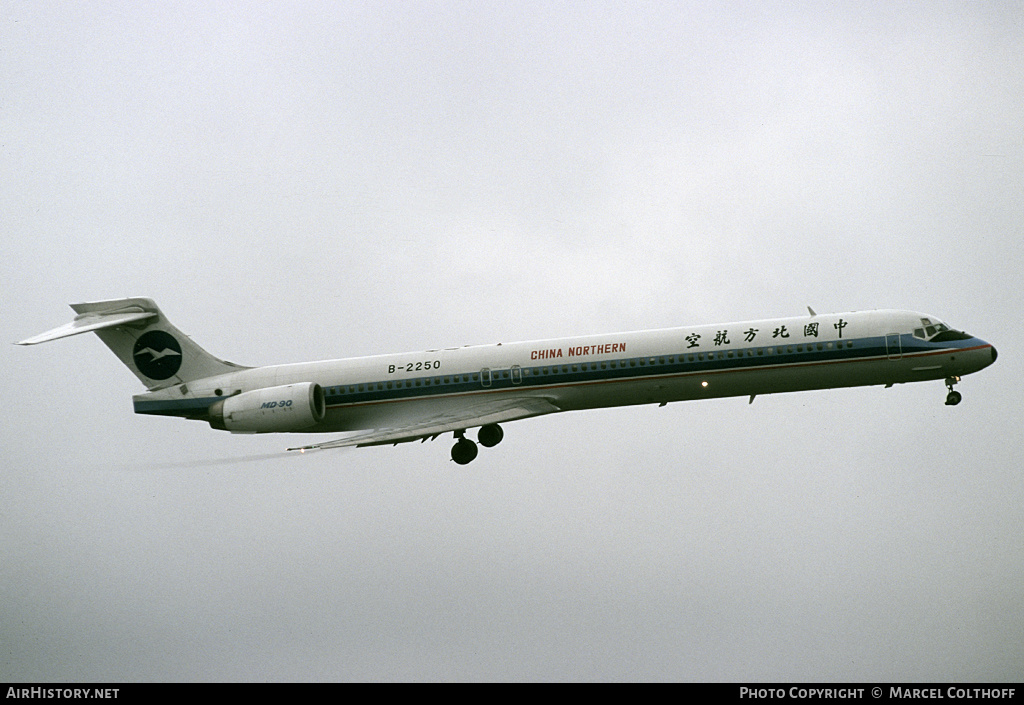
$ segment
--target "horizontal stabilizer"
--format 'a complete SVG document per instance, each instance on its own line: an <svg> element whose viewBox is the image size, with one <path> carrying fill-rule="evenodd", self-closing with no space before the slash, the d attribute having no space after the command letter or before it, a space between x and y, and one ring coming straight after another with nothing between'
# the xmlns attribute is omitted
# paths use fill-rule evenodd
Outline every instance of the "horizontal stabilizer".
<svg viewBox="0 0 1024 705"><path fill-rule="evenodd" d="M71 323L21 341L18 345L33 345L90 332L96 333L100 339L138 378L150 391L246 369L212 356L169 322L152 299L144 297L133 297L100 301L75 303L70 305L77 315Z"/></svg>
<svg viewBox="0 0 1024 705"><path fill-rule="evenodd" d="M137 306L117 311L105 312L100 311L80 314L72 322L17 343L19 345L33 345L80 334L133 323L156 317L157 313L143 310Z"/></svg>

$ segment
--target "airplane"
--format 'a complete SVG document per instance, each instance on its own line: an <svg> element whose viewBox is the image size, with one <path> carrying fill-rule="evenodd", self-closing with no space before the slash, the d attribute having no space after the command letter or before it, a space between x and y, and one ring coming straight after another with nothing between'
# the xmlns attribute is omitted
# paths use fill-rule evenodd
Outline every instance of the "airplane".
<svg viewBox="0 0 1024 705"><path fill-rule="evenodd" d="M493 447L503 439L502 423L564 411L742 396L752 403L757 395L858 386L898 384L943 379L948 390L945 405L957 405L962 397L953 387L962 377L995 363L995 346L926 314L896 309L818 315L810 306L805 316L533 341L435 349L417 352L248 368L214 357L173 326L151 298L135 297L70 305L77 315L73 322L17 343L31 345L94 331L149 390L133 396L135 413L207 421L212 428L237 433L347 433L338 439L287 449L298 451L431 440L453 432L452 460L463 466L478 457L478 445ZM477 428L477 443L466 437L466 431Z"/></svg>

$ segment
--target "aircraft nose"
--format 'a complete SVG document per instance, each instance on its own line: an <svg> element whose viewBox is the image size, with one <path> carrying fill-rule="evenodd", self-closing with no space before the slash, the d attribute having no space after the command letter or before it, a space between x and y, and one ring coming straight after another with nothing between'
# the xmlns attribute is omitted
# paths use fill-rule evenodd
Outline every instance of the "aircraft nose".
<svg viewBox="0 0 1024 705"><path fill-rule="evenodd" d="M997 351L995 347L991 345L991 360L993 364L996 361L997 357Z"/></svg>

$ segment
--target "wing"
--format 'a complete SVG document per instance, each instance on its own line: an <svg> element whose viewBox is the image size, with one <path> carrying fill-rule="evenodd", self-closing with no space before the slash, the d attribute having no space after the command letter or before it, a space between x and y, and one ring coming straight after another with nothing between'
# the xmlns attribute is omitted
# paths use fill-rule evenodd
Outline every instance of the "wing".
<svg viewBox="0 0 1024 705"><path fill-rule="evenodd" d="M434 437L446 432L459 431L480 426L532 417L560 411L558 407L548 399L540 397L514 397L483 400L454 409L441 411L391 427L386 427L360 432L341 438L322 443L287 449L301 451L355 446L359 447L407 442Z"/></svg>

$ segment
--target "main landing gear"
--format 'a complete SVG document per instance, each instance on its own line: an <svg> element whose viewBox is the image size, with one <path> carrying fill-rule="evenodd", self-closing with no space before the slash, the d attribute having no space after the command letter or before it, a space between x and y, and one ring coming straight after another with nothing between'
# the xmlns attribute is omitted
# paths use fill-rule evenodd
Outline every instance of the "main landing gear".
<svg viewBox="0 0 1024 705"><path fill-rule="evenodd" d="M461 465L466 465L476 458L478 454L477 444L465 437L465 431L456 431L454 435L457 440L451 451L452 460ZM478 435L478 442L485 447L492 447L498 444L503 438L503 431L498 424L489 424L480 428Z"/></svg>
<svg viewBox="0 0 1024 705"><path fill-rule="evenodd" d="M960 381L960 376L951 376L946 378L945 382L949 392L946 399L945 405L953 406L959 404L963 396L958 392L953 390L953 386Z"/></svg>

